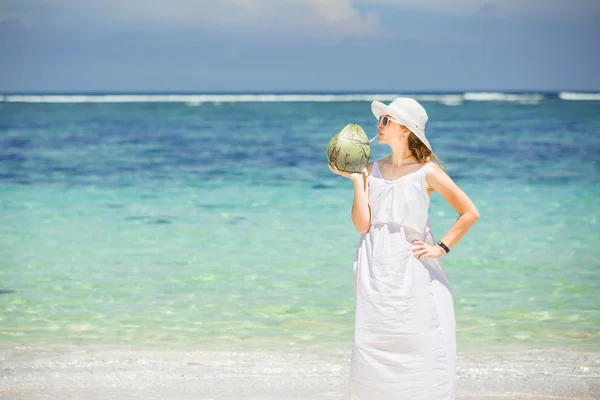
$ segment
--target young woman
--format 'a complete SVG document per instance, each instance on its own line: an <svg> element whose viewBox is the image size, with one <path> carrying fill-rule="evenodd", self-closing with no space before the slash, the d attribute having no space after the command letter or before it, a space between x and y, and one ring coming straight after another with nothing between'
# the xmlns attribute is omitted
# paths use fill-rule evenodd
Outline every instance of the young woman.
<svg viewBox="0 0 600 400"><path fill-rule="evenodd" d="M435 157L425 134L425 125L428 119L426 111L416 100L409 98L397 98L388 105L378 102L372 102L372 110L378 121L378 143L390 145L391 153L388 157L368 164L361 174L343 172L330 165L332 172L352 180L354 187L354 202L352 208L352 219L356 229L361 235L354 262L354 288L356 299L355 334L352 354L349 389L354 399L368 400L399 399L422 400L449 400L455 398L456 332L453 300L442 264L441 258L455 246L479 218L479 213L470 199L434 161ZM453 227L436 243L431 233L428 217L430 197L434 191L438 192L459 215Z"/></svg>

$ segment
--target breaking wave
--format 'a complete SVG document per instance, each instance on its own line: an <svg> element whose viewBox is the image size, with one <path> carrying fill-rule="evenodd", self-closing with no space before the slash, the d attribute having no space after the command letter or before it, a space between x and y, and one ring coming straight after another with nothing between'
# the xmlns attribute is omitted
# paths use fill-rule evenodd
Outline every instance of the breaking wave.
<svg viewBox="0 0 600 400"><path fill-rule="evenodd" d="M600 93L586 93L564 92L556 94L528 93L476 92L464 92L466 93L431 94L391 93L355 94L215 94L10 94L0 95L0 102L39 103L184 103L191 106L197 106L208 103L269 102L360 102L377 100L382 101L390 101L399 96L407 96L412 97L422 102L435 102L450 106L459 105L466 101L475 102L513 102L521 104L536 104L548 98L557 98L563 100L600 100Z"/></svg>

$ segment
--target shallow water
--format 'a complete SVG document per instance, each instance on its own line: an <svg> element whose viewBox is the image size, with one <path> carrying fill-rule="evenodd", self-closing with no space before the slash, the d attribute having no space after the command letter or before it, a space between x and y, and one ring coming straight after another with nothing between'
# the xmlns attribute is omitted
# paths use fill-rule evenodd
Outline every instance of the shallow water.
<svg viewBox="0 0 600 400"><path fill-rule="evenodd" d="M352 261L359 236L350 223L351 183L329 173L324 153L329 139L349 122L359 123L371 138L377 133L368 101L335 102L261 102L199 103L49 104L0 102L0 337L4 343L123 344L164 347L243 348L352 343L353 324ZM550 96L527 104L511 101L464 101L456 105L424 101L429 114L428 137L452 177L474 201L482 217L444 261L455 299L459 345L514 344L545 344L555 346L594 346L600 338L600 259L598 255L600 202L600 101L566 101ZM455 212L435 193L429 214L435 237L442 237L456 220ZM373 143L372 160L387 156L388 147Z"/></svg>

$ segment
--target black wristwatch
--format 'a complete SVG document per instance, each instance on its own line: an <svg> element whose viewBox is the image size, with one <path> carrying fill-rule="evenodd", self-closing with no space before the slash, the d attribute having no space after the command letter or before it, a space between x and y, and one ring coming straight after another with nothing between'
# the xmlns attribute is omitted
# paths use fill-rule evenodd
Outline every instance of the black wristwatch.
<svg viewBox="0 0 600 400"><path fill-rule="evenodd" d="M449 254L450 250L441 240L437 242L437 246L438 245L444 249L447 254L448 252Z"/></svg>

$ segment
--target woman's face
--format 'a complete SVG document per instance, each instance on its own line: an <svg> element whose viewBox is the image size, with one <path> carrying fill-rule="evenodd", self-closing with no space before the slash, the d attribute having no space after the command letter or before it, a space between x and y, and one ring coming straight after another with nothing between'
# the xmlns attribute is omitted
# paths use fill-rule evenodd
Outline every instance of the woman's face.
<svg viewBox="0 0 600 400"><path fill-rule="evenodd" d="M407 140L405 132L408 129L396 122L393 117L384 114L379 118L377 126L378 126L378 142L384 144L391 144L398 141ZM403 138L403 133L405 137Z"/></svg>

